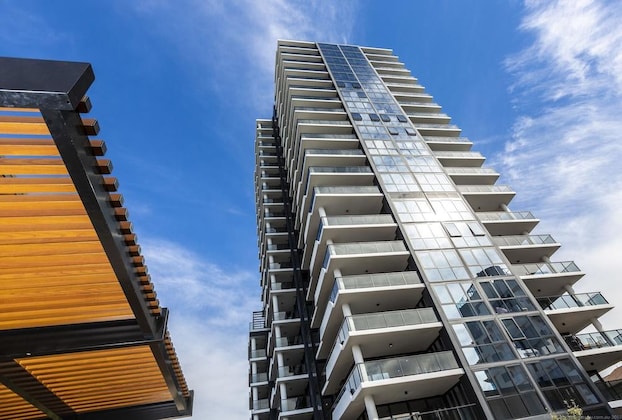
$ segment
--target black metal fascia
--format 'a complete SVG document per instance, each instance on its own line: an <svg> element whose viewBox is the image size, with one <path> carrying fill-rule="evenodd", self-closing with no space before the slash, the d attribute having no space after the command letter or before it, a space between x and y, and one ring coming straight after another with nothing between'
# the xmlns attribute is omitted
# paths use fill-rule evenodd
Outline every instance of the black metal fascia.
<svg viewBox="0 0 622 420"><path fill-rule="evenodd" d="M178 410L175 403L171 401L160 403L150 404L125 408L113 409L81 414L78 415L75 420L117 420L121 419L144 420L157 420L170 418L192 416L192 394L187 403L188 409L184 411Z"/></svg>
<svg viewBox="0 0 622 420"><path fill-rule="evenodd" d="M146 339L136 320L127 320L40 327L0 331L0 360L6 360L87 351L92 351L144 345L163 341L166 329L166 320L157 335Z"/></svg>
<svg viewBox="0 0 622 420"><path fill-rule="evenodd" d="M154 337L158 329L156 316L152 315L140 288L140 284L125 245L123 235L119 229L113 208L109 203L109 193L105 188L102 174L98 173L96 157L92 153L88 137L84 132L82 121L78 112L53 109L41 109L41 113L45 121L83 204L133 312L146 337Z"/></svg>
<svg viewBox="0 0 622 420"><path fill-rule="evenodd" d="M94 80L94 74L90 63L56 61L0 57L0 106L47 109L74 110L77 106Z"/></svg>
<svg viewBox="0 0 622 420"><path fill-rule="evenodd" d="M12 360L0 362L0 382L9 389L20 396L26 401L47 415L49 419L56 420L71 420L75 419L75 412L58 397L41 383L17 362Z"/></svg>
<svg viewBox="0 0 622 420"><path fill-rule="evenodd" d="M177 376L173 368L173 364L168 356L164 341L160 342L154 342L150 343L150 347L163 376L168 389L172 396L176 406L179 411L182 412L188 411L192 406L192 395L189 399L183 396L181 389L181 385L178 381Z"/></svg>

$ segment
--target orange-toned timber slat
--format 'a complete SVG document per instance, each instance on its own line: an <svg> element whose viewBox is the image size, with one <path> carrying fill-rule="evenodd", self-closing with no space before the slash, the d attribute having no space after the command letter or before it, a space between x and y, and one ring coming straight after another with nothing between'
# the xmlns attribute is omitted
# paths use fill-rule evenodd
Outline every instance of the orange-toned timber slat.
<svg viewBox="0 0 622 420"><path fill-rule="evenodd" d="M172 397L149 346L138 346L126 348L74 353L69 354L21 359L16 361L78 413L96 410L117 408L132 405L172 401Z"/></svg>
<svg viewBox="0 0 622 420"><path fill-rule="evenodd" d="M46 178L42 177L30 178L21 178L6 176L0 176L0 194L17 194L40 193L65 193L76 192L75 186L69 177L62 177Z"/></svg>
<svg viewBox="0 0 622 420"><path fill-rule="evenodd" d="M3 385L0 383L0 419L7 420L21 420L33 418L45 418L45 414L27 402L20 396L14 393Z"/></svg>
<svg viewBox="0 0 622 420"><path fill-rule="evenodd" d="M28 116L6 115L0 115L0 133L11 135L50 135L49 129L41 116ZM82 120L83 124L84 134L89 135L96 135L99 131L99 127L97 121L93 119L88 118Z"/></svg>
<svg viewBox="0 0 622 420"><path fill-rule="evenodd" d="M68 173L62 159L58 158L31 158L33 157L23 158L0 158L0 172L4 175L67 175Z"/></svg>
<svg viewBox="0 0 622 420"><path fill-rule="evenodd" d="M45 138L41 139L35 138L0 138L0 155L11 156L58 156L59 152L54 142L51 138ZM90 140L91 150L94 156L103 156L106 151L106 146L104 140Z"/></svg>

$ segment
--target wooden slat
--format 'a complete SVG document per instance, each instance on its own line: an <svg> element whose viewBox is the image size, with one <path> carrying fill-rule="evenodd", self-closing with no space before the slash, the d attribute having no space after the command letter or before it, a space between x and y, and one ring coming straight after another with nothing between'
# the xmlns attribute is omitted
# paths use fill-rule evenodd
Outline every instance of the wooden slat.
<svg viewBox="0 0 622 420"><path fill-rule="evenodd" d="M103 274L114 273L108 261L99 263L83 264L75 266L66 266L60 265L56 266L42 267L21 266L13 268L6 268L0 271L0 281L5 281L9 279L22 277L27 278L51 278L55 277L88 275L89 273L96 274Z"/></svg>
<svg viewBox="0 0 622 420"><path fill-rule="evenodd" d="M105 254L101 253L84 253L80 254L60 255L30 257L32 256L18 256L5 259L0 259L0 270L8 269L25 266L36 267L79 266L83 264L104 263L108 263L108 260Z"/></svg>
<svg viewBox="0 0 622 420"><path fill-rule="evenodd" d="M69 177L58 177L52 178L34 177L30 178L20 177L6 177L0 176L0 194L12 194L35 193L61 193L76 192L75 186Z"/></svg>
<svg viewBox="0 0 622 420"><path fill-rule="evenodd" d="M18 116L12 116L0 115L0 133L12 135L50 135L49 130L42 117Z"/></svg>
<svg viewBox="0 0 622 420"><path fill-rule="evenodd" d="M58 257L67 255L100 254L105 256L105 253L99 240L92 241L72 242L70 247L66 242L57 243L51 242L35 244L30 244L26 246L20 244L0 245L0 255L3 257L28 257L53 256Z"/></svg>
<svg viewBox="0 0 622 420"><path fill-rule="evenodd" d="M59 158L0 158L0 173L7 175L67 175L68 173L63 161Z"/></svg>
<svg viewBox="0 0 622 420"><path fill-rule="evenodd" d="M17 231L38 230L63 229L92 229L92 224L87 215L69 215L67 216L54 216L36 217L32 216L24 217L11 217L4 218L0 224L0 232L13 232Z"/></svg>
<svg viewBox="0 0 622 420"><path fill-rule="evenodd" d="M0 232L0 245L17 244L39 244L49 242L68 242L98 240L97 234L95 233L93 229L65 229L63 230L50 230L6 232Z"/></svg>

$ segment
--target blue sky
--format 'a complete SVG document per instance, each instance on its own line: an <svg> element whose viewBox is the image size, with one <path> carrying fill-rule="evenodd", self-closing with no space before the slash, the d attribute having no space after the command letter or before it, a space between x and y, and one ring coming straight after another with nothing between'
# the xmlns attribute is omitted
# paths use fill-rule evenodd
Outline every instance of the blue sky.
<svg viewBox="0 0 622 420"><path fill-rule="evenodd" d="M251 311L260 308L258 282L253 181L254 157L254 119L271 117L274 56L277 38L313 40L392 48L475 146L503 176L501 183L508 183L519 193L510 208L532 211L543 220L536 233L550 233L564 245L553 260L575 260L588 275L576 288L580 291L603 291L612 303L619 303L618 263L622 249L622 169L622 141L622 24L622 9L617 1L492 0L477 2L427 0L382 2L372 1L198 0L70 1L57 2L0 0L0 55L92 62L97 79L89 92L94 106L91 115L99 120L110 157L162 304L171 308L170 329L188 381L196 392L195 419L247 419L247 329ZM622 327L619 309L603 319L606 328Z"/></svg>

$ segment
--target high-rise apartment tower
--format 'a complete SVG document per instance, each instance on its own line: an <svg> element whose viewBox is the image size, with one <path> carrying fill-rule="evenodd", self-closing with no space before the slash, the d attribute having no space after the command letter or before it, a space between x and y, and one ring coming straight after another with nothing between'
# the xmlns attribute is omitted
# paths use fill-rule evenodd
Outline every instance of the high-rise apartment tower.
<svg viewBox="0 0 622 420"><path fill-rule="evenodd" d="M574 263L551 258L560 245L549 234L530 234L538 221L530 212L510 210L509 205L515 194L507 185L494 185L500 175L492 168L482 167L484 156L471 150L472 144L389 49L279 40L276 57L275 98L273 119L257 119L255 181L263 310L253 313L249 343L251 419L480 419L549 418L549 413L566 411L566 403L582 407L585 414L611 416L622 403L614 388L597 373L622 360L622 330L606 331L597 318L612 308L600 293L575 293L573 286L584 274ZM593 333L580 333L591 326Z"/></svg>

